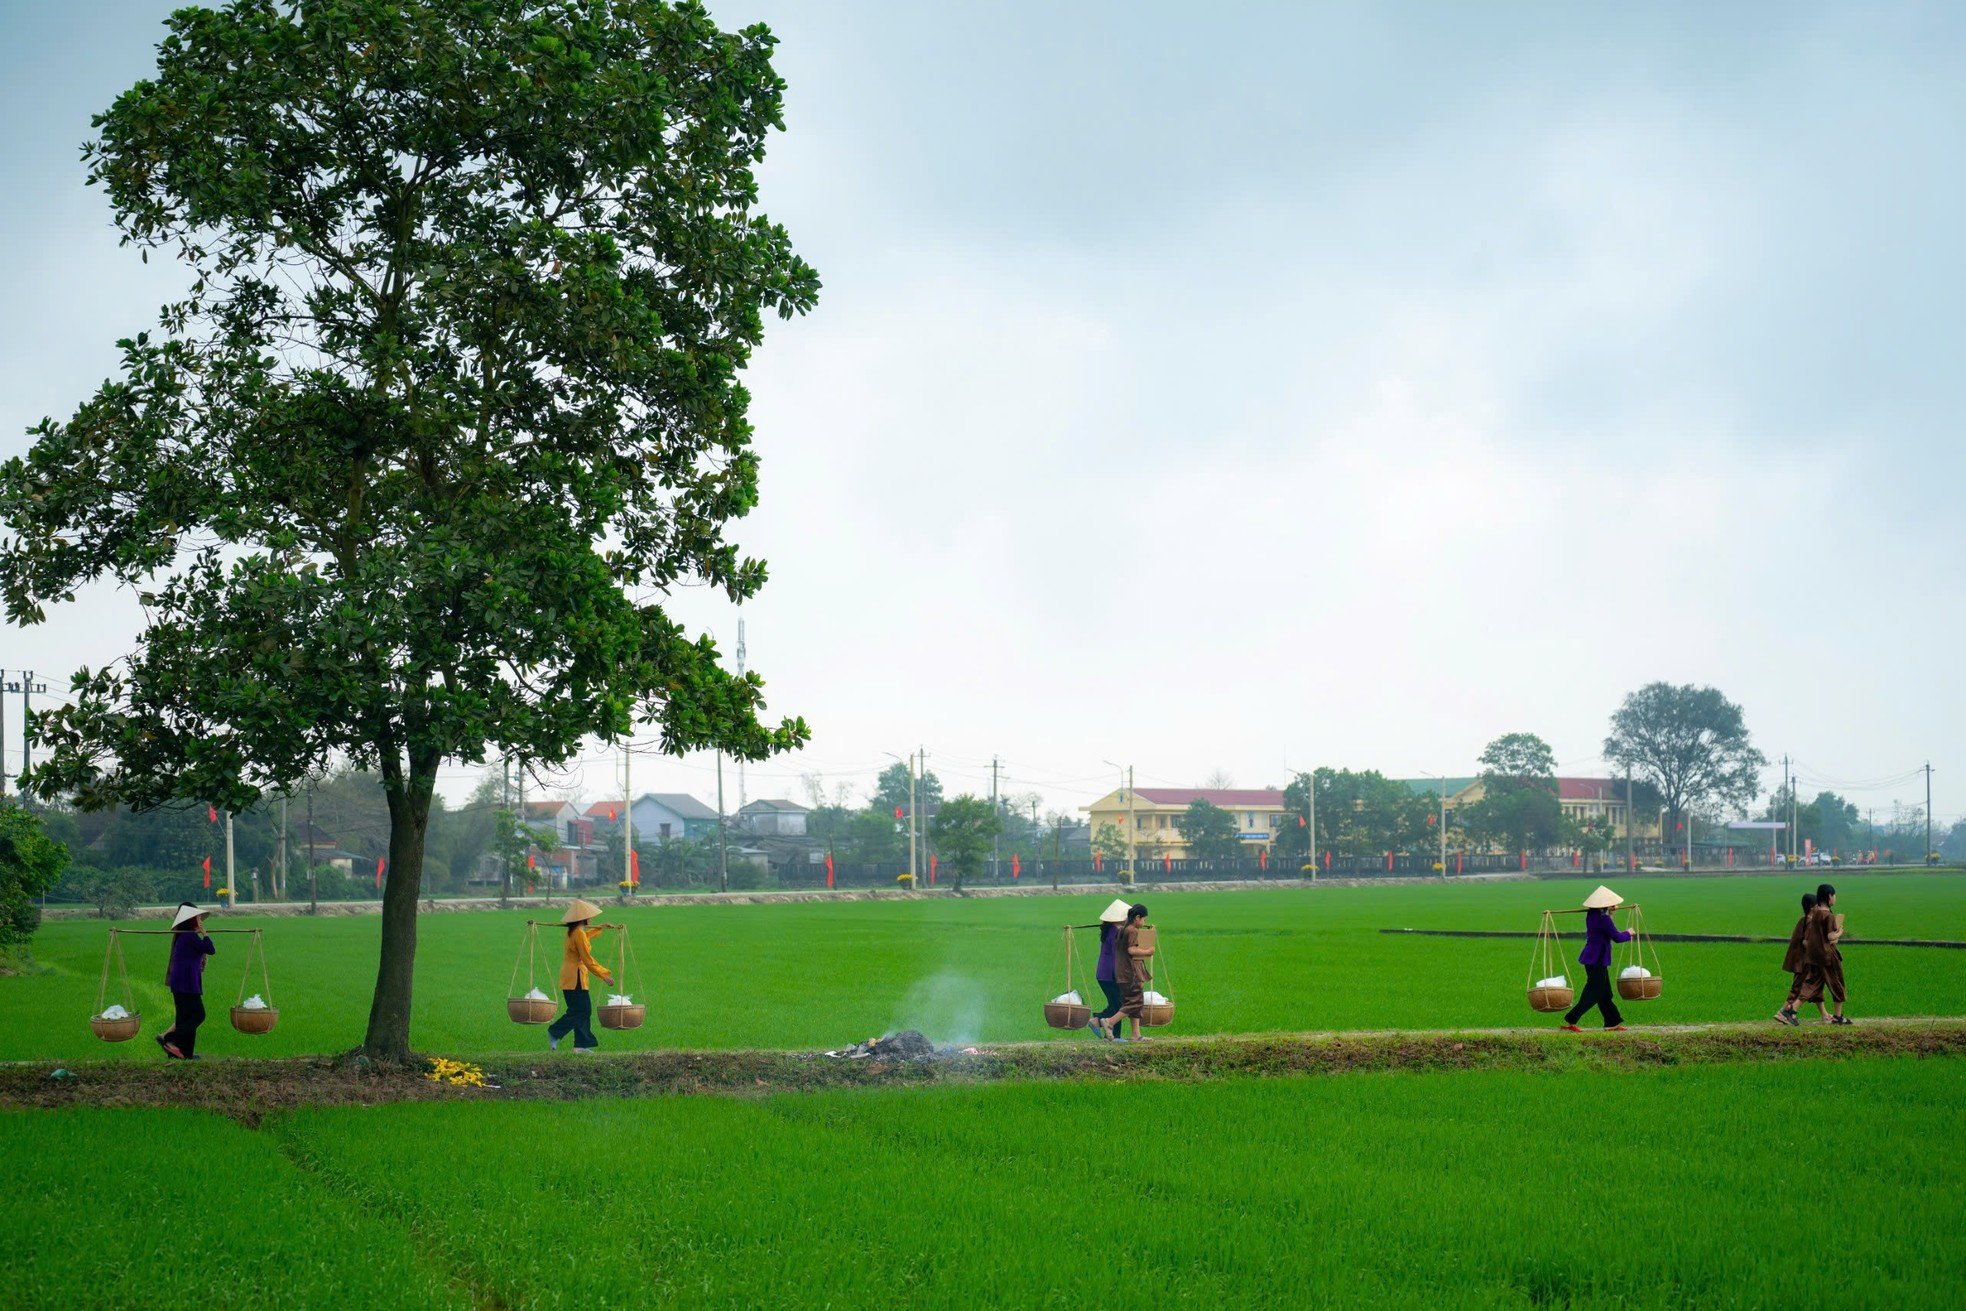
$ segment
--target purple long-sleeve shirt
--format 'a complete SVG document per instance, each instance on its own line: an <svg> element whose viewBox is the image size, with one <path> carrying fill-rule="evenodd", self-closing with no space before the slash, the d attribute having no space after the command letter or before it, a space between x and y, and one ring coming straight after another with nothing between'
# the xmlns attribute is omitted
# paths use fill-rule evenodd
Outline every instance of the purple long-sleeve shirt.
<svg viewBox="0 0 1966 1311"><path fill-rule="evenodd" d="M176 993L202 994L202 977L206 957L215 954L215 947L210 937L186 932L177 932L172 935L171 949L165 981L169 990Z"/></svg>
<svg viewBox="0 0 1966 1311"><path fill-rule="evenodd" d="M1609 966L1612 960L1611 945L1629 941L1632 934L1618 930L1611 914L1606 910L1592 909L1587 912L1586 925L1586 943L1578 959L1580 964L1586 966Z"/></svg>
<svg viewBox="0 0 1966 1311"><path fill-rule="evenodd" d="M1102 922L1100 927L1101 947L1095 971L1095 981L1116 982L1116 968L1114 955L1119 926L1110 922Z"/></svg>

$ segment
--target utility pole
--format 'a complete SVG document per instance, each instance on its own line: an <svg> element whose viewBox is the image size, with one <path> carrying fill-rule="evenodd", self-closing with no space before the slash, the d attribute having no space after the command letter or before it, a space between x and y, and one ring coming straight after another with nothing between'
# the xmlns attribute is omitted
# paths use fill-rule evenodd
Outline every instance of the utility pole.
<svg viewBox="0 0 1966 1311"><path fill-rule="evenodd" d="M283 791L280 801L280 830L278 852L276 899L285 901L288 876L288 795Z"/></svg>
<svg viewBox="0 0 1966 1311"><path fill-rule="evenodd" d="M509 906L512 882L512 867L509 843L502 843L500 853L502 883L501 906ZM510 821L512 809L511 759L508 753L501 761L502 791L501 809ZM312 793L310 785L310 807Z"/></svg>
<svg viewBox="0 0 1966 1311"><path fill-rule="evenodd" d="M628 883L627 894L632 897L636 894L638 881L638 862L635 854L632 821L632 795L630 749L628 743L624 738L622 751L623 805L622 815L624 843L624 880Z"/></svg>
<svg viewBox="0 0 1966 1311"><path fill-rule="evenodd" d="M310 777L307 784L307 821L309 830L308 839L308 866L310 897L309 914L318 914L317 879L316 869L318 858L317 844L318 840L314 826L314 780Z"/></svg>
<svg viewBox="0 0 1966 1311"><path fill-rule="evenodd" d="M918 866L918 844L919 838L917 776L917 756L911 755L908 762L909 774L909 872L911 876L911 886L920 886Z"/></svg>
<svg viewBox="0 0 1966 1311"><path fill-rule="evenodd" d="M716 757L716 770L718 825L718 842L720 891L728 892L728 877L724 809L724 800L722 767L722 752L718 751Z"/></svg>
<svg viewBox="0 0 1966 1311"><path fill-rule="evenodd" d="M24 669L18 686L22 696L22 774L26 773L31 765L30 746L30 720L31 716L30 695L46 691L46 685L34 683L34 671Z"/></svg>
<svg viewBox="0 0 1966 1311"><path fill-rule="evenodd" d="M737 639L735 652L737 677L741 683L745 675L747 651L745 636L745 623L741 615L737 621ZM740 757L737 763L739 791L739 815L748 803L746 776L746 762Z"/></svg>
<svg viewBox="0 0 1966 1311"><path fill-rule="evenodd" d="M1001 819L998 795L998 777L999 761L994 755L991 764L992 771L991 788L991 802L993 817ZM991 863L991 875L993 882L1000 881L1000 833L993 833ZM1000 821L997 827L1000 831L1001 826Z"/></svg>
<svg viewBox="0 0 1966 1311"><path fill-rule="evenodd" d="M1126 772L1126 796L1128 820L1128 872L1130 885L1137 884L1136 851L1137 819L1135 813L1134 784L1133 786L1134 771L1133 766L1129 765Z"/></svg>
<svg viewBox="0 0 1966 1311"><path fill-rule="evenodd" d="M1315 770L1306 773L1307 818L1308 850L1312 882L1316 881L1318 869L1316 845L1315 796Z"/></svg>
<svg viewBox="0 0 1966 1311"><path fill-rule="evenodd" d="M525 824L526 814L525 787L526 778L524 765L522 760L516 769L517 803L516 818L526 837L526 854L529 866L532 859L530 828ZM532 894L530 887L528 896Z"/></svg>
<svg viewBox="0 0 1966 1311"><path fill-rule="evenodd" d="M1626 779L1625 804L1625 830L1627 853L1626 870L1630 872L1636 868L1634 842L1635 798L1632 773L1628 767Z"/></svg>
<svg viewBox="0 0 1966 1311"><path fill-rule="evenodd" d="M1932 767L1928 758L1924 768L1926 776L1925 835L1925 863L1931 863L1935 849L1932 840L1932 822L1933 816L1932 793Z"/></svg>
<svg viewBox="0 0 1966 1311"><path fill-rule="evenodd" d="M226 885L229 895L229 908L236 910L237 892L235 877L233 814L229 809L225 816Z"/></svg>

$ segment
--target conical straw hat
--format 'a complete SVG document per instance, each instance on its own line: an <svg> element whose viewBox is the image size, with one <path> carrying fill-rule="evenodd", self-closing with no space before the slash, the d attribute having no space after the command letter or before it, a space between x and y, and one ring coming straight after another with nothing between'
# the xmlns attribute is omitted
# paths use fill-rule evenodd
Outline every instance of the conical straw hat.
<svg viewBox="0 0 1966 1311"><path fill-rule="evenodd" d="M176 928L192 920L200 918L207 914L212 913L202 909L194 904L181 902L172 922L172 927Z"/></svg>
<svg viewBox="0 0 1966 1311"><path fill-rule="evenodd" d="M1622 904L1622 898L1607 886L1599 885L1582 903L1583 907L1589 909L1612 909Z"/></svg>
<svg viewBox="0 0 1966 1311"><path fill-rule="evenodd" d="M564 926L597 918L601 912L599 907L584 899L576 898L568 907L561 922Z"/></svg>
<svg viewBox="0 0 1966 1311"><path fill-rule="evenodd" d="M1122 899L1115 899L1100 915L1100 921L1108 923L1122 923L1126 920L1130 908L1129 903Z"/></svg>

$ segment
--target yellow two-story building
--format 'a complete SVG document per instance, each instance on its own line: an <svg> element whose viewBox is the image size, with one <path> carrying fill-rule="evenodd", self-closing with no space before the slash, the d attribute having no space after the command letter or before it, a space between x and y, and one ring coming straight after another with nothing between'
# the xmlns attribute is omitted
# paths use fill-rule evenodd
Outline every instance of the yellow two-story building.
<svg viewBox="0 0 1966 1311"><path fill-rule="evenodd" d="M1130 798L1126 789L1118 789L1086 806L1094 839L1105 827L1110 826L1125 840L1130 830L1137 857L1185 859L1191 854L1178 826L1192 801L1205 800L1229 813L1236 822L1238 834L1251 856L1268 847L1276 833L1293 821L1285 808L1281 789L1203 789L1143 787L1133 789Z"/></svg>

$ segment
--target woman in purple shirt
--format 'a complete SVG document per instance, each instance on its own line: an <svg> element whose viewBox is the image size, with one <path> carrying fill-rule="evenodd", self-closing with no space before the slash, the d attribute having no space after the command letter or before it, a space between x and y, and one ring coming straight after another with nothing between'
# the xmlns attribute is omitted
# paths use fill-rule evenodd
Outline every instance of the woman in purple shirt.
<svg viewBox="0 0 1966 1311"><path fill-rule="evenodd" d="M1612 944L1630 941L1632 934L1617 929L1611 913L1622 904L1621 898L1608 887L1601 885L1582 903L1586 910L1586 943L1578 959L1586 973L1586 984L1574 1007L1565 1015L1564 1030L1579 1031L1578 1020L1594 1005L1600 1010L1606 1030L1621 1030L1625 1027L1615 1001L1609 971L1612 960Z"/></svg>
<svg viewBox="0 0 1966 1311"><path fill-rule="evenodd" d="M1100 929L1100 949L1095 971L1095 980L1104 994L1106 1007L1091 1018L1086 1027L1102 1037L1111 1037L1104 1025L1119 1013L1123 1002L1123 995L1118 983L1114 953L1120 930L1127 918L1129 903L1116 898L1102 913L1098 924L1079 927Z"/></svg>
<svg viewBox="0 0 1966 1311"><path fill-rule="evenodd" d="M165 982L175 1002L174 1024L156 1038L168 1057L179 1059L196 1059L195 1046L197 1030L207 1016L202 998L202 976L207 958L216 953L213 942L202 930L203 911L191 903L181 903L173 920L170 953Z"/></svg>

